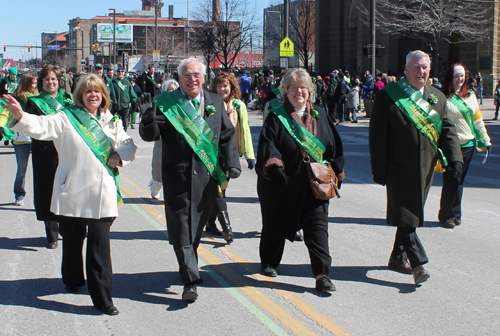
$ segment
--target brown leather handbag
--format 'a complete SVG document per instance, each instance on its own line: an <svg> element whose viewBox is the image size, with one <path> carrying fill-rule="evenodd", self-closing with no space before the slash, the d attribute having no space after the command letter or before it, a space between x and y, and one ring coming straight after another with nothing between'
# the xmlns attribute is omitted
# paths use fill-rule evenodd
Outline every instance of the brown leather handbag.
<svg viewBox="0 0 500 336"><path fill-rule="evenodd" d="M310 184L314 195L317 199L324 200L328 200L335 197L340 198L338 186L338 180L330 164L328 164L311 161L310 156L304 153L304 158L303 160L306 165L308 173L309 179Z"/></svg>

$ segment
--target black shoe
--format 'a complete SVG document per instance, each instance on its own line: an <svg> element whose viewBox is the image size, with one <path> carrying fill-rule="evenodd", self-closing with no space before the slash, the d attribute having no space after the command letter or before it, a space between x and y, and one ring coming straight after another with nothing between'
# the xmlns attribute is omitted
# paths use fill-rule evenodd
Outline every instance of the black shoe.
<svg viewBox="0 0 500 336"><path fill-rule="evenodd" d="M455 225L456 227L455 221L444 221L439 223L445 228L451 229L455 228Z"/></svg>
<svg viewBox="0 0 500 336"><path fill-rule="evenodd" d="M454 224L455 222L455 226L459 226L463 223L462 222L460 219L455 219Z"/></svg>
<svg viewBox="0 0 500 336"><path fill-rule="evenodd" d="M304 240L303 236L300 231L301 230L297 231L296 232L294 237L294 241L302 241Z"/></svg>
<svg viewBox="0 0 500 336"><path fill-rule="evenodd" d="M275 277L277 276L277 272L276 269L267 264L268 265L262 265L261 268L261 273L266 276L271 277Z"/></svg>
<svg viewBox="0 0 500 336"><path fill-rule="evenodd" d="M107 308L103 307L96 307L98 306L94 307L103 313L103 314L110 315L115 316L113 315L118 315L119 313L118 309L114 306L108 307Z"/></svg>
<svg viewBox="0 0 500 336"><path fill-rule="evenodd" d="M391 257L389 260L388 267L401 273L406 274L412 274L412 269L408 260L407 259L399 260L396 259Z"/></svg>
<svg viewBox="0 0 500 336"><path fill-rule="evenodd" d="M208 222L206 225L206 232L211 233L213 235L218 236L222 236L222 232L219 230L218 229L215 223L216 222L212 223Z"/></svg>
<svg viewBox="0 0 500 336"><path fill-rule="evenodd" d="M50 249L56 249L58 246L57 240L56 242L48 243L47 248Z"/></svg>
<svg viewBox="0 0 500 336"><path fill-rule="evenodd" d="M323 292L331 292L336 291L336 288L331 281L326 275L323 275L320 279L316 280L316 289Z"/></svg>
<svg viewBox="0 0 500 336"><path fill-rule="evenodd" d="M183 291L182 296L182 300L184 300L188 302L195 302L198 296L196 284L190 284L189 285L185 285Z"/></svg>
<svg viewBox="0 0 500 336"><path fill-rule="evenodd" d="M234 235L232 231L228 214L226 211L222 211L217 213L217 217L220 223L223 230L224 238L228 244L232 243L234 239Z"/></svg>

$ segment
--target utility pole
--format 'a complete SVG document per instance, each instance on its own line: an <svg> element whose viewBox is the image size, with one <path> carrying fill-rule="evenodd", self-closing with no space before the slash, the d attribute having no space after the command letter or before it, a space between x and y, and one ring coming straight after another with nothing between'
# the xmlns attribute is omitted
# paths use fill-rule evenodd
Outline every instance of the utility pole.
<svg viewBox="0 0 500 336"><path fill-rule="evenodd" d="M375 13L376 0L370 0L370 14L369 23L370 35L370 42L368 48L369 68L371 72L373 80L375 80L376 74L376 17L376 11Z"/></svg>
<svg viewBox="0 0 500 336"><path fill-rule="evenodd" d="M290 0L284 0L284 17L283 34L283 38L288 37L289 35L289 31L290 11ZM285 69L288 69L289 65L289 59L287 56L285 59L286 64ZM374 1L376 0L372 0Z"/></svg>

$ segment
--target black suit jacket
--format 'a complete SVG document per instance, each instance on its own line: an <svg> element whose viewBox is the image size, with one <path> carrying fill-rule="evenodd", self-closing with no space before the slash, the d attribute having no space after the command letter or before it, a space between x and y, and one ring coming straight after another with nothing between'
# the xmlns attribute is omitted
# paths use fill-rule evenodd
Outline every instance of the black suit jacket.
<svg viewBox="0 0 500 336"><path fill-rule="evenodd" d="M205 166L186 141L182 135L178 133L162 112L157 108L155 121L148 125L140 124L140 134L143 140L148 141L162 140L162 176L164 187L165 210L170 243L177 246L193 244L197 235L201 234L197 228L204 225L211 211L213 203L217 194L217 182L209 173ZM241 170L238 151L234 134L235 130L227 115L222 98L215 94L203 90L204 100L204 118L214 133L219 151L220 156L224 158L224 165L226 169L237 168ZM208 105L213 105L216 111L212 115L208 114L206 109ZM163 91L162 95L168 93Z"/></svg>

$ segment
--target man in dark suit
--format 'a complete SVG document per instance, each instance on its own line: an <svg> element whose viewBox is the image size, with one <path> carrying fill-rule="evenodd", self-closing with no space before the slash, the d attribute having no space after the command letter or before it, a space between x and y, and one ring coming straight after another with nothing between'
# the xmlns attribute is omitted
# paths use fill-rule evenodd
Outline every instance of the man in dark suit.
<svg viewBox="0 0 500 336"><path fill-rule="evenodd" d="M154 66L150 65L147 72L145 72L138 78L137 83L140 87L143 93L147 93L146 92L150 93L151 97L153 98L157 95L158 95L160 91L161 85L159 82L161 80L155 75L158 75L154 73Z"/></svg>
<svg viewBox="0 0 500 336"><path fill-rule="evenodd" d="M387 224L397 227L394 246L389 262L389 267L403 273L412 274L416 285L426 281L430 276L423 266L428 260L423 246L416 233L416 228L424 226L424 205L433 180L434 170L439 157L436 148L440 149L449 163L447 169L453 170L456 175L461 175L462 159L459 144L454 125L450 123L445 112L446 97L437 89L426 84L430 73L430 57L422 51L412 51L407 55L405 71L406 78L397 83L392 82L376 95L369 127L369 141L373 181L387 187ZM433 125L432 120L442 122L442 130L432 133ZM427 126L428 132L417 129L419 123ZM433 119L428 115L438 117ZM412 103L408 107L409 99Z"/></svg>
<svg viewBox="0 0 500 336"><path fill-rule="evenodd" d="M227 115L222 98L217 95L203 90L205 65L195 58L189 58L181 62L178 67L180 88L170 92L164 92L155 98L152 108L144 108L151 104L145 103L141 104L142 120L140 126L140 136L147 141L162 140L163 151L162 160L162 181L169 188L164 188L165 209L170 243L174 248L179 265L179 270L184 286L182 299L192 303L198 296L196 285L200 280L197 262L197 251L203 228L209 217L219 185L223 190L225 178L238 178L241 170L235 136L235 130ZM217 154L215 149L210 156L210 148L216 149L224 159L225 173L217 162ZM145 93L141 98L146 96L146 101L149 94Z"/></svg>

